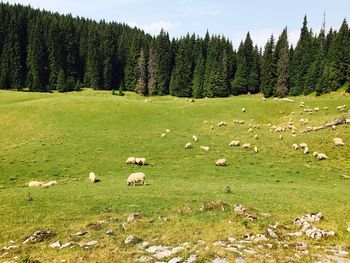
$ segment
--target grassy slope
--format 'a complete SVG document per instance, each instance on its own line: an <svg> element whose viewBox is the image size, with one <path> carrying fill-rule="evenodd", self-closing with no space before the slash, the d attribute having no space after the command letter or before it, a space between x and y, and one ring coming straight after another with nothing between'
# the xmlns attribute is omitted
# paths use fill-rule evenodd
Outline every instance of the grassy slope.
<svg viewBox="0 0 350 263"><path fill-rule="evenodd" d="M108 93L87 90L81 93L59 94L42 94L1 91L0 96L0 245L7 245L10 239L20 242L23 238L39 228L48 228L57 233L58 239L67 240L67 236L85 227L87 223L111 217L116 218L107 228L115 229L116 237L101 240L106 246L92 251L71 250L58 253L47 249L48 243L25 247L13 255L31 253L32 257L47 261L51 258L57 260L61 259L89 261L132 260L134 252L120 244L128 234L134 234L148 240L158 238L160 243L170 244L201 239L212 241L249 232L256 233L265 231L268 224L278 222L289 225L296 216L313 211L322 211L326 216L320 227L335 230L338 236L324 243L350 244L350 235L345 232L346 225L350 223L350 181L341 179L341 174L350 175L350 125L338 127L336 131L326 130L292 137L290 132L283 133L283 140L279 140L277 135L268 131L266 124L286 125L291 117L299 127L300 109L299 100L312 107L319 106L321 111L313 115L307 115L312 126L321 124L340 115L336 110L336 106L344 104L350 105L350 97L345 94L333 94L320 97L298 97L294 103L270 100L263 101L260 96L243 96L224 99L198 100L194 103L168 97L152 98L153 103L145 103L143 98L130 94L124 97L113 97ZM248 224L251 229L247 230L238 216L229 212L198 213L198 209L204 201L223 199L231 204L241 203L261 214L270 213L258 222ZM325 152L330 160L319 162L309 155L291 149L292 143L308 142L311 151ZM132 212L140 212L149 220L143 224L132 224L125 234L117 226ZM149 187L126 187L127 174L142 170L146 175ZM31 180L58 180L58 185L48 189L29 189L23 185ZM259 146L260 154L227 146L233 138ZM150 165L143 167L131 167L123 164L128 156L146 157ZM184 150L184 144L191 141L192 133L200 138L194 149ZM87 179L89 171L94 171L101 180L98 184L90 184ZM343 137L346 147L336 148L332 145L332 137ZM225 157L229 163L229 167L214 167L214 161ZM194 211L180 216L177 210L188 203ZM227 121L228 127L210 129L210 123L215 124L220 121ZM248 133L248 123L258 124L262 127L252 133ZM233 125L232 119L245 119L246 125ZM170 217L170 224L156 220L160 215ZM200 144L212 147L207 154L199 149ZM106 229L91 233L92 237L100 238ZM164 139L159 137L167 128L172 132ZM224 190L227 185L231 186L233 194L226 194ZM276 250L276 258L289 253ZM28 195L32 196L34 202L28 203ZM258 142L253 137L254 133L259 135ZM117 246L119 253L111 253ZM324 106L329 106L329 111L322 110ZM240 112L242 107L247 109L246 113ZM233 224L226 223L231 219Z"/></svg>

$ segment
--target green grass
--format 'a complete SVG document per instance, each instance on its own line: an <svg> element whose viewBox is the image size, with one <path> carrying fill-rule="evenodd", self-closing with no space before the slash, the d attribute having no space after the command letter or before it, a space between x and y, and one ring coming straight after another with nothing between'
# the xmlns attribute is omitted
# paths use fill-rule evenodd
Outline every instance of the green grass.
<svg viewBox="0 0 350 263"><path fill-rule="evenodd" d="M278 223L291 226L294 218L305 213L322 211L326 219L316 226L338 232L336 236L322 241L321 245L334 244L346 246L350 243L350 235L345 229L350 223L350 180L343 180L341 174L350 175L350 125L343 125L334 130L323 130L293 137L290 131L283 133L283 140L279 140L278 134L270 133L267 124L284 125L292 118L298 129L301 116L309 118L311 126L318 126L343 114L337 112L336 107L344 104L350 105L349 93L334 93L319 97L297 97L293 103L271 100L263 101L261 95L198 100L194 103L171 97L153 97L151 103L145 103L143 98L128 92L125 97L112 96L110 92L84 90L83 92L62 94L43 94L0 91L0 247L8 245L11 239L20 243L36 229L50 229L58 236L46 242L33 245L25 245L3 257L10 260L12 256L27 257L45 262L61 262L64 258L68 262L131 262L140 255L135 248L122 245L125 237L132 234L154 243L176 245L187 241L194 242L200 239L209 242L233 236L240 238L245 233L265 233L268 225ZM91 250L73 249L56 251L46 247L55 240L68 241L69 235L86 228L86 224L106 219L108 223L99 231L90 231L86 240L97 239L101 245ZM233 212L214 211L203 213L197 211L205 201L224 200L230 204L241 203L260 216L259 222L246 224L242 218ZM127 187L126 180L129 174L138 171L145 172L148 185L144 187ZM265 252L273 255L272 259L248 257L255 261L282 262L285 256L293 255L293 251L279 248ZM30 189L24 185L32 180L47 181L56 179L59 185L46 189ZM124 233L118 226L132 212L140 212L143 216L142 222L130 224ZM255 154L252 149L231 148L227 145L233 138L259 146L260 153ZM200 259L204 262L215 257L216 253L230 259L234 259L234 254L211 249L203 251ZM150 165L142 167L127 166L123 163L130 156L145 157ZM299 101L311 107L320 107L320 111L312 115L300 114ZM308 142L311 154L305 155L300 151L292 150L291 144ZM325 152L330 159L320 162L312 157L312 151ZM191 150L185 150L184 145L191 140L193 133L200 139ZM333 137L342 137L347 146L335 148L332 143ZM94 184L88 182L89 171L94 171L101 182ZM227 158L228 167L215 167L214 162L220 158ZM111 239L104 235L105 229L114 229L115 235ZM248 132L248 123L261 125L252 133ZM193 209L185 213L177 212L187 204ZM200 145L211 146L209 153L199 150ZM232 119L245 120L245 125L234 125ZM219 128L215 125L221 121L226 121L229 126ZM166 138L159 137L167 129L172 129ZM162 223L157 216L166 216L170 220ZM234 193L226 194L224 190L228 184ZM320 244L303 238L288 241L306 240L311 244ZM307 256L299 260L307 262L312 258ZM259 141L253 138L254 134L259 134ZM240 112L242 107L248 110L244 113ZM34 200L28 203L28 195ZM329 110L322 110L325 105Z"/></svg>

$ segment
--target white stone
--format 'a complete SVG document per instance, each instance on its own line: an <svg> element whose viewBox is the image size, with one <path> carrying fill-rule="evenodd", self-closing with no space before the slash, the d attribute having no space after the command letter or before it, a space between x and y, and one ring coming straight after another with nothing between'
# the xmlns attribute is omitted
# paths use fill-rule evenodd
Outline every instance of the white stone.
<svg viewBox="0 0 350 263"><path fill-rule="evenodd" d="M49 248L60 248L61 246L61 245L60 241L57 241L49 245Z"/></svg>
<svg viewBox="0 0 350 263"><path fill-rule="evenodd" d="M168 263L180 263L182 261L182 257L176 257L174 258L169 260Z"/></svg>

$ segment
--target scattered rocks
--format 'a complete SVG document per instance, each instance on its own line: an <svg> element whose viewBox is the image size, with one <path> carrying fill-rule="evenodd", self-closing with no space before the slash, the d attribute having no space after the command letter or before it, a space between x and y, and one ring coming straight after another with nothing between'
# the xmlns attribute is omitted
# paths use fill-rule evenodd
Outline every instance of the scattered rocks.
<svg viewBox="0 0 350 263"><path fill-rule="evenodd" d="M313 239L317 239L318 240L322 238L323 237L334 236L335 234L335 232L333 231L326 231L321 229L315 228L317 227L313 227L311 228L306 230L305 232L307 236Z"/></svg>
<svg viewBox="0 0 350 263"><path fill-rule="evenodd" d="M57 241L49 245L49 248L54 248L52 249L56 248L60 248L61 246L61 245L60 241Z"/></svg>
<svg viewBox="0 0 350 263"><path fill-rule="evenodd" d="M18 247L17 245L9 245L11 246L6 246L1 249L1 251L7 251L15 249L19 248Z"/></svg>
<svg viewBox="0 0 350 263"><path fill-rule="evenodd" d="M43 230L38 230L29 237L24 240L23 244L30 243L36 243L41 242L53 236L54 235L51 231Z"/></svg>
<svg viewBox="0 0 350 263"><path fill-rule="evenodd" d="M182 257L176 257L171 259L167 262L170 263L178 263L182 262Z"/></svg>
<svg viewBox="0 0 350 263"><path fill-rule="evenodd" d="M141 241L140 239L132 235L130 235L124 240L124 244L128 245L133 244L135 244Z"/></svg>
<svg viewBox="0 0 350 263"><path fill-rule="evenodd" d="M220 210L224 211L229 209L229 205L225 202L221 200L215 200L217 201L213 201L205 202L199 210L200 211L202 212L214 210Z"/></svg>
<svg viewBox="0 0 350 263"><path fill-rule="evenodd" d="M236 212L240 214L244 214L246 210L246 208L241 204L235 204L234 207L234 212Z"/></svg>
<svg viewBox="0 0 350 263"><path fill-rule="evenodd" d="M80 231L74 234L73 235L73 236L78 237L85 236L83 235L87 234L87 231Z"/></svg>
<svg viewBox="0 0 350 263"><path fill-rule="evenodd" d="M159 245L155 245L150 247L149 247L145 250L149 253L154 254L168 249L168 247L166 246Z"/></svg>
<svg viewBox="0 0 350 263"><path fill-rule="evenodd" d="M106 233L106 235L114 235L114 234L113 230L107 230Z"/></svg>
<svg viewBox="0 0 350 263"><path fill-rule="evenodd" d="M148 248L150 244L148 243L150 242L145 241L143 243L142 241L139 245L138 243L138 247L141 249L145 249Z"/></svg>
<svg viewBox="0 0 350 263"><path fill-rule="evenodd" d="M228 263L230 262L226 259L219 258L215 258L212 262L213 263Z"/></svg>
<svg viewBox="0 0 350 263"><path fill-rule="evenodd" d="M304 242L297 242L296 244L295 242L295 247L299 250L307 250L308 246L308 244Z"/></svg>
<svg viewBox="0 0 350 263"><path fill-rule="evenodd" d="M129 215L127 219L127 222L130 223L140 218L141 217L140 213L134 213L130 215Z"/></svg>
<svg viewBox="0 0 350 263"><path fill-rule="evenodd" d="M135 261L140 262L153 262L154 260L152 257L148 256L142 256Z"/></svg>
<svg viewBox="0 0 350 263"><path fill-rule="evenodd" d="M334 254L335 256L344 257L349 255L349 252L342 250L331 249L327 250L324 250L324 252L329 252Z"/></svg>
<svg viewBox="0 0 350 263"><path fill-rule="evenodd" d="M61 245L59 249L62 250L62 249L71 248L79 245L77 244L79 243L71 242L66 242L68 243L63 243L65 244Z"/></svg>
<svg viewBox="0 0 350 263"><path fill-rule="evenodd" d="M268 234L271 238L278 239L278 234L277 236L276 231L275 233L272 229L268 228L267 231Z"/></svg>
<svg viewBox="0 0 350 263"><path fill-rule="evenodd" d="M186 260L185 259L184 263L192 263L196 261L197 257L197 255L195 254L191 254L193 255L189 255L191 256Z"/></svg>
<svg viewBox="0 0 350 263"><path fill-rule="evenodd" d="M316 213L312 213L301 216L296 218L293 222L294 225L300 226L304 224L305 223L318 222L324 218L322 213L320 212Z"/></svg>
<svg viewBox="0 0 350 263"><path fill-rule="evenodd" d="M86 243L81 244L80 246L83 248L87 249L98 244L98 241L94 240L90 241Z"/></svg>

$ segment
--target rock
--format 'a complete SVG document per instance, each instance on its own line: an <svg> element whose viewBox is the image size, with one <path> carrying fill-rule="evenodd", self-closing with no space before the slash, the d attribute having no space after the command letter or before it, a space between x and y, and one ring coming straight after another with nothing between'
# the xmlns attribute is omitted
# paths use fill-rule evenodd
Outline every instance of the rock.
<svg viewBox="0 0 350 263"><path fill-rule="evenodd" d="M30 243L36 243L41 242L53 236L53 233L51 231L43 230L38 230L29 237L24 240L23 244Z"/></svg>
<svg viewBox="0 0 350 263"><path fill-rule="evenodd" d="M135 261L139 262L153 262L153 258L149 256L142 256Z"/></svg>
<svg viewBox="0 0 350 263"><path fill-rule="evenodd" d="M69 242L66 243L60 246L62 247L58 248L61 250L62 249L69 248L79 245L77 243Z"/></svg>
<svg viewBox="0 0 350 263"><path fill-rule="evenodd" d="M307 236L313 239L317 239L318 240L322 238L322 237L333 236L335 235L335 232L333 231L326 231L321 229L315 228L317 227L313 227L311 228L306 230L305 233Z"/></svg>
<svg viewBox="0 0 350 263"><path fill-rule="evenodd" d="M197 257L197 255L195 254L191 254L193 255L189 255L191 256L186 260L185 259L184 263L192 263L196 261Z"/></svg>
<svg viewBox="0 0 350 263"><path fill-rule="evenodd" d="M106 235L113 235L114 234L113 230L107 230L106 233Z"/></svg>
<svg viewBox="0 0 350 263"><path fill-rule="evenodd" d="M230 262L226 259L219 258L215 258L212 262L213 263L228 263Z"/></svg>
<svg viewBox="0 0 350 263"><path fill-rule="evenodd" d="M148 243L150 242L145 241L143 243L142 241L139 245L138 243L138 247L141 249L145 249L148 248L150 244Z"/></svg>
<svg viewBox="0 0 350 263"><path fill-rule="evenodd" d="M6 246L1 249L3 251L7 251L15 249L19 248L18 247L17 245L13 245L11 246Z"/></svg>
<svg viewBox="0 0 350 263"><path fill-rule="evenodd" d="M139 242L140 240L139 238L132 236L134 235L130 235L125 239L124 243L127 245L131 244L135 244Z"/></svg>
<svg viewBox="0 0 350 263"><path fill-rule="evenodd" d="M127 222L130 223L140 218L141 217L140 213L134 213L130 215L129 215L127 219Z"/></svg>
<svg viewBox="0 0 350 263"><path fill-rule="evenodd" d="M327 259L328 257L331 261L333 263L333 262L338 263L350 263L350 260L348 259L343 258L335 256L327 256Z"/></svg>
<svg viewBox="0 0 350 263"><path fill-rule="evenodd" d="M162 259L168 257L169 257L182 251L184 248L180 246L176 247L175 247L170 250L168 249L164 250L159 252L154 255L157 259Z"/></svg>
<svg viewBox="0 0 350 263"><path fill-rule="evenodd" d="M291 233L287 233L288 236L297 237L301 237L302 236L302 232L298 231L298 232Z"/></svg>
<svg viewBox="0 0 350 263"><path fill-rule="evenodd" d="M215 241L214 243L213 241L213 246L216 246L225 247L226 245L227 244L223 241Z"/></svg>
<svg viewBox="0 0 350 263"><path fill-rule="evenodd" d="M213 201L205 202L199 210L201 212L203 212L213 210L219 210L224 211L228 209L229 209L229 205L225 202L221 200L215 200L217 201Z"/></svg>
<svg viewBox="0 0 350 263"><path fill-rule="evenodd" d="M307 250L308 246L308 244L304 242L297 242L296 244L295 242L295 247L299 250Z"/></svg>
<svg viewBox="0 0 350 263"><path fill-rule="evenodd" d="M44 183L45 182L35 181L31 181L28 183L28 187L42 187Z"/></svg>
<svg viewBox="0 0 350 263"><path fill-rule="evenodd" d="M245 249L243 251L244 253L249 255L253 255L257 253L256 251L250 248Z"/></svg>
<svg viewBox="0 0 350 263"><path fill-rule="evenodd" d="M244 258L240 257L238 257L235 259L235 263L245 263L245 262Z"/></svg>
<svg viewBox="0 0 350 263"><path fill-rule="evenodd" d="M234 212L236 212L240 214L241 214L245 213L246 209L242 204L235 204L234 207Z"/></svg>
<svg viewBox="0 0 350 263"><path fill-rule="evenodd" d="M88 248L92 246L94 246L98 244L98 241L94 240L88 242L84 244L82 244L83 249L84 248Z"/></svg>
<svg viewBox="0 0 350 263"><path fill-rule="evenodd" d="M169 248L166 246L159 245L156 245L149 247L145 250L149 253L153 254L163 251L167 250Z"/></svg>
<svg viewBox="0 0 350 263"><path fill-rule="evenodd" d="M46 188L50 187L54 185L57 185L57 181L49 181L49 182L42 184L42 187Z"/></svg>
<svg viewBox="0 0 350 263"><path fill-rule="evenodd" d="M73 235L73 236L80 237L85 235L86 233L87 235L87 231L80 231L74 234Z"/></svg>
<svg viewBox="0 0 350 263"><path fill-rule="evenodd" d="M328 250L324 250L324 252L330 252L334 254L335 256L344 257L348 256L349 254L349 252L343 250L339 250L332 249Z"/></svg>
<svg viewBox="0 0 350 263"><path fill-rule="evenodd" d="M309 223L314 222L318 222L324 218L322 213L320 212L316 213L312 213L301 216L297 218L293 221L293 224L296 225L300 226L304 224L305 222Z"/></svg>
<svg viewBox="0 0 350 263"><path fill-rule="evenodd" d="M60 241L57 241L49 245L49 248L60 248L61 246L61 245Z"/></svg>
<svg viewBox="0 0 350 263"><path fill-rule="evenodd" d="M272 229L268 228L267 230L268 234L271 238L277 239L278 237L278 236Z"/></svg>
<svg viewBox="0 0 350 263"><path fill-rule="evenodd" d="M228 237L227 240L231 243L232 243L236 242L236 238L232 237Z"/></svg>
<svg viewBox="0 0 350 263"><path fill-rule="evenodd" d="M182 261L182 257L176 257L174 258L169 260L168 263L180 263Z"/></svg>

